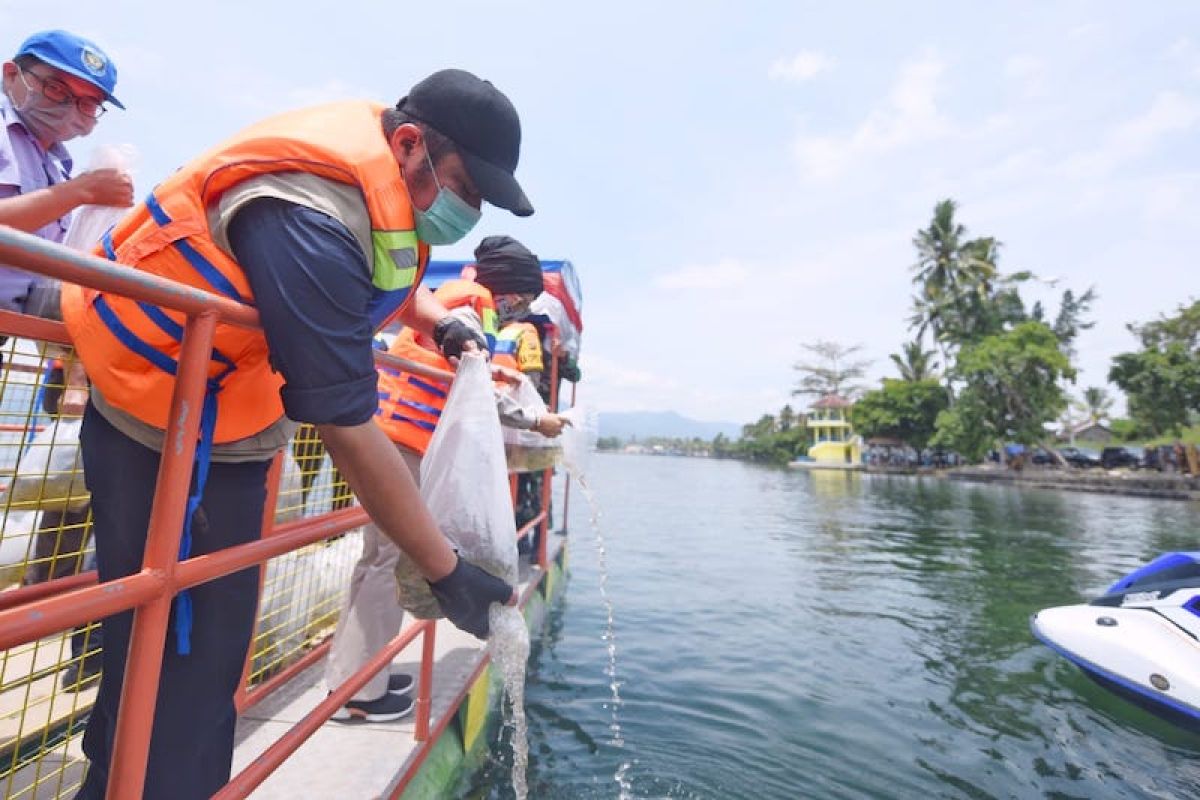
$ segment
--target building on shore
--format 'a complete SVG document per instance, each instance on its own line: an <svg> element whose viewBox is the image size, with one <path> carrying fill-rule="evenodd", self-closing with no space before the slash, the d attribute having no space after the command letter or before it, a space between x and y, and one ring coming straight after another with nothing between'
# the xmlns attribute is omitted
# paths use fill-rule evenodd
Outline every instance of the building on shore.
<svg viewBox="0 0 1200 800"><path fill-rule="evenodd" d="M1062 441L1066 441L1072 444L1081 443L1107 443L1113 439L1113 432L1109 427L1096 420L1086 420L1059 431L1058 438Z"/></svg>
<svg viewBox="0 0 1200 800"><path fill-rule="evenodd" d="M837 394L827 394L814 403L807 418L807 425L810 435L808 457L817 463L859 465L862 461L862 440L853 430L848 414L853 402Z"/></svg>

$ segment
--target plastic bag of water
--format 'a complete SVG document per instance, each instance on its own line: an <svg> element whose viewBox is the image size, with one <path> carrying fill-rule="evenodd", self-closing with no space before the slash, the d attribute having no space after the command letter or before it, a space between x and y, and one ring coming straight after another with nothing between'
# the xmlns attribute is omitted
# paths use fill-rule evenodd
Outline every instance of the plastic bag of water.
<svg viewBox="0 0 1200 800"><path fill-rule="evenodd" d="M106 231L124 216L128 209L114 206L86 205L75 210L63 242L66 246L85 251L91 251ZM111 168L130 174L137 158L137 150L130 143L120 145L101 145L95 148L89 162L88 170Z"/></svg>
<svg viewBox="0 0 1200 800"><path fill-rule="evenodd" d="M513 472L528 472L544 470L553 467L560 459L562 451L560 443L555 439L548 438L535 431L504 427L502 432L508 469ZM511 394L521 407L532 411L539 416L546 413L548 409L532 382L527 377L523 377L519 384L500 390Z"/></svg>
<svg viewBox="0 0 1200 800"><path fill-rule="evenodd" d="M483 354L463 354L452 387L421 466L421 496L439 527L463 559L515 585L517 578L516 532L502 438L488 364ZM402 552L396 568L400 605L421 619L443 616L425 580L413 562Z"/></svg>

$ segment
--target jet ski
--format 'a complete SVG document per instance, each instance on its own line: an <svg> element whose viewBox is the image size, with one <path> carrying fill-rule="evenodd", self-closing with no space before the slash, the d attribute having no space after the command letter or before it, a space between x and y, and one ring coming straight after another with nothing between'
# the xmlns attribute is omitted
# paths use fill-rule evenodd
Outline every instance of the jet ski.
<svg viewBox="0 0 1200 800"><path fill-rule="evenodd" d="M1038 612L1031 617L1031 630L1042 642L1078 666L1097 683L1141 707L1180 726L1200 733L1200 552L1174 552L1163 555L1113 584L1103 595L1087 604L1050 608Z"/></svg>

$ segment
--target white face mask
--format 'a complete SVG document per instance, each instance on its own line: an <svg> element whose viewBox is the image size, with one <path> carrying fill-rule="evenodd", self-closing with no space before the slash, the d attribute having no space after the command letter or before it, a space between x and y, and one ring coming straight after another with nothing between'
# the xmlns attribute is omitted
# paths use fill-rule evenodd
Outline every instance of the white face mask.
<svg viewBox="0 0 1200 800"><path fill-rule="evenodd" d="M52 144L65 142L77 137L90 134L96 125L96 119L82 115L74 102L57 103L48 99L28 83L22 70L18 70L18 75L26 90L24 102L18 104L13 102L14 109L23 124L40 142Z"/></svg>

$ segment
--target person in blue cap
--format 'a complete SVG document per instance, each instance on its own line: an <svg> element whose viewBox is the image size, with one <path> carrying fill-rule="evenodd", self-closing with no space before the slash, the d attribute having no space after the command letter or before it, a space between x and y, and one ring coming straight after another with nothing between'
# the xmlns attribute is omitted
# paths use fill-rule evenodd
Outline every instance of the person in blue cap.
<svg viewBox="0 0 1200 800"><path fill-rule="evenodd" d="M53 30L34 33L22 43L13 59L3 64L0 113L0 223L60 244L64 239L72 211L88 204L130 207L133 201L133 184L129 175L114 169L98 169L72 178L73 161L63 143L91 133L109 104L125 108L113 95L118 71L106 54L94 43L65 31ZM26 584L77 572L89 514L86 508L80 511L43 511L35 541L35 559L25 574ZM57 281L0 264L0 308L40 316L59 318ZM62 687L70 692L91 684L89 679L99 671L99 632L89 638L82 627L71 635L71 659L62 676ZM54 415L62 411L62 391L47 391L47 413ZM64 382L62 368L46 384L60 387ZM84 642L90 645L87 658L83 658Z"/></svg>
<svg viewBox="0 0 1200 800"><path fill-rule="evenodd" d="M23 42L13 59L3 64L0 103L0 223L58 243L64 240L72 210L88 204L128 207L133 204L133 183L129 175L114 169L97 169L72 177L73 161L63 143L92 132L109 104L125 108L113 95L118 71L106 54L96 44L66 31L52 30L35 33ZM0 264L0 309L56 317L57 293L51 280Z"/></svg>

